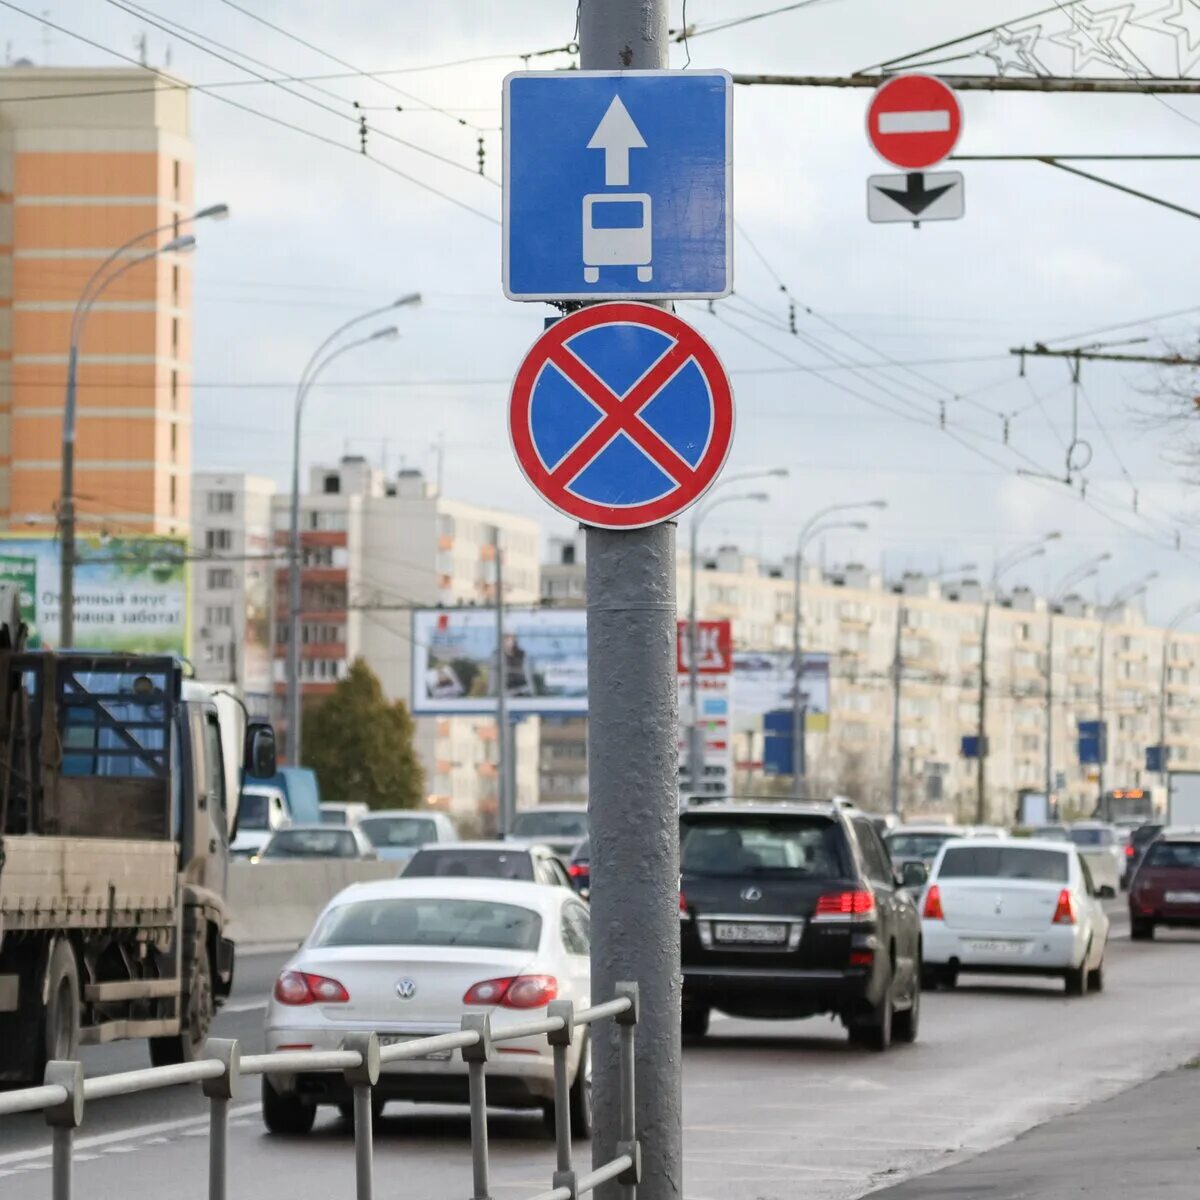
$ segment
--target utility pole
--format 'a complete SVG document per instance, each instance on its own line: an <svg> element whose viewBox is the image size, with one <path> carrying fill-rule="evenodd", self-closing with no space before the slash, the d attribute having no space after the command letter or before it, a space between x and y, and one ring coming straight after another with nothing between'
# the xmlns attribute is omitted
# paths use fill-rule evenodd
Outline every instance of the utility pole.
<svg viewBox="0 0 1200 1200"><path fill-rule="evenodd" d="M493 526L492 542L495 575L496 697L497 776L498 808L497 815L499 832L503 837L511 829L512 798L510 791L509 763L511 752L509 725L507 711L507 662L504 643L503 553L501 546L501 532L499 526Z"/></svg>
<svg viewBox="0 0 1200 1200"><path fill-rule="evenodd" d="M892 716L892 744L890 790L890 810L892 815L898 819L901 811L900 781L901 769L901 721L902 635L905 613L903 595L897 597L897 605L892 668L893 711Z"/></svg>
<svg viewBox="0 0 1200 1200"><path fill-rule="evenodd" d="M681 989L679 916L678 717L675 523L664 523L625 532L586 527L589 712L588 748L589 816L592 857L592 994L598 1001L612 998L618 981L637 981L640 991L635 1119L643 1158L638 1200L678 1200L682 1194ZM580 67L584 70L655 70L668 68L668 0L579 0ZM621 1139L619 1049L614 1027L604 1022L593 1031L594 1164L611 1161ZM599 1200L615 1200L627 1190L615 1181L598 1189Z"/></svg>
<svg viewBox="0 0 1200 1200"><path fill-rule="evenodd" d="M982 621L979 684L977 704L976 823L987 824L986 789L987 687L988 636L990 621L991 599L989 594L984 601Z"/></svg>

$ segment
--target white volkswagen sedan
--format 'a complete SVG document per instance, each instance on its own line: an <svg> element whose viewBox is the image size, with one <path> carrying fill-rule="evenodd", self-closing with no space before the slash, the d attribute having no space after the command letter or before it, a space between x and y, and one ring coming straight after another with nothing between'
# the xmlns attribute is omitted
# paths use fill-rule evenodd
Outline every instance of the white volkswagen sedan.
<svg viewBox="0 0 1200 1200"><path fill-rule="evenodd" d="M338 1049L349 1032L376 1031L384 1044L459 1030L463 1012L488 1012L494 1030L544 1017L550 1000L571 1000L580 1009L590 1004L589 912L572 890L521 882L458 878L401 879L348 886L329 903L307 940L277 979L266 1016L267 1051ZM502 1107L541 1108L549 1124L553 1119L553 1056L545 1037L496 1043L487 1074L489 1103ZM317 1105L334 1105L350 1119L353 1096L339 1074L318 1073L263 1077L262 1113L269 1132L296 1134L311 1130ZM458 1050L386 1065L374 1091L376 1112L390 1099L439 1103L468 1103L467 1068ZM572 1130L587 1137L591 1126L591 1057L586 1037L577 1034L570 1052Z"/></svg>
<svg viewBox="0 0 1200 1200"><path fill-rule="evenodd" d="M1101 905L1102 897L1113 894L1110 888L1096 888L1085 860L1072 843L1046 840L979 841L953 840L941 847L922 898L923 975L927 986L954 986L960 972L997 974L1058 976L1063 979L1070 996L1103 989L1103 967L1110 922Z"/></svg>

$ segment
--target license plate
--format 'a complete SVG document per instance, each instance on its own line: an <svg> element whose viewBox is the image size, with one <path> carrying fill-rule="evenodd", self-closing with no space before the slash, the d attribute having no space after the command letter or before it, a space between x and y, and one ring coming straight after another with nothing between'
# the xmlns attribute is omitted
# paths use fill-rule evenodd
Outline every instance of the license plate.
<svg viewBox="0 0 1200 1200"><path fill-rule="evenodd" d="M1167 892L1165 895L1165 902L1179 904L1200 904L1200 892L1192 891L1180 891L1176 892Z"/></svg>
<svg viewBox="0 0 1200 1200"><path fill-rule="evenodd" d="M382 1033L377 1036L381 1048L418 1040L421 1035L393 1034L386 1034ZM453 1052L448 1049L430 1053L406 1061L450 1061Z"/></svg>
<svg viewBox="0 0 1200 1200"><path fill-rule="evenodd" d="M765 945L781 945L787 940L787 925L779 924L749 923L716 923L714 930L715 940L722 943Z"/></svg>
<svg viewBox="0 0 1200 1200"><path fill-rule="evenodd" d="M989 939L987 940L972 940L968 942L969 948L976 953L1007 955L1019 955L1024 953L1027 943L1020 941L997 939Z"/></svg>

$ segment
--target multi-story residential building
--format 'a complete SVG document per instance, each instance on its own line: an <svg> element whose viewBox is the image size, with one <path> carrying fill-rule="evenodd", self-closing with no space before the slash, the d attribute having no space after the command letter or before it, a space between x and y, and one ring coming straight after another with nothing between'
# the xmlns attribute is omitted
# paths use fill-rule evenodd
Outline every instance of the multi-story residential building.
<svg viewBox="0 0 1200 1200"><path fill-rule="evenodd" d="M411 702L413 608L494 603L496 590L494 538L498 529L506 604L536 604L539 592L538 526L533 520L444 498L416 471L403 471L391 480L361 457L345 457L335 466L312 467L309 490L301 499L301 679L304 698L328 695L359 656L377 673L387 697ZM417 747L425 767L430 802L457 811L464 819L480 813L486 823L495 809L498 786L496 729L492 718L456 716L418 719ZM519 808L538 803L538 720L529 717L516 725L517 801ZM286 690L287 614L287 568L279 567L276 578L275 689L281 698ZM287 548L290 496L274 498L275 546Z"/></svg>
<svg viewBox="0 0 1200 1200"><path fill-rule="evenodd" d="M129 266L92 302L79 348L75 497L79 533L120 530L183 534L188 533L191 423L191 269L186 256L168 253L134 266L135 258L171 238L172 226L193 213L193 158L186 88L155 87L164 77L143 68L40 68L22 66L0 69L0 528L53 523L59 499L63 403L73 311L93 273L118 246L160 226L166 231L123 252L113 267Z"/></svg>
<svg viewBox="0 0 1200 1200"><path fill-rule="evenodd" d="M876 807L886 806L890 791L893 713L897 692L900 706L900 792L906 811L941 809L964 817L1011 818L1021 790L1042 791L1048 775L1065 811L1090 813L1102 789L1157 785L1159 776L1146 770L1145 748L1157 744L1159 716L1164 718L1170 766L1200 770L1200 634L1153 628L1131 604L1101 620L1094 607L1075 595L1050 612L1045 599L1023 588L992 597L977 582L946 586L914 573L893 584L861 565L826 571L806 564L802 589L802 646L831 657L830 717L827 731L808 732L808 778L816 788L845 791ZM700 617L731 620L735 650L791 650L794 595L792 565L767 566L729 546L699 559L697 599ZM554 603L582 603L582 551L576 543L552 543L553 562L543 568L543 596ZM735 712L740 786L763 787L761 717ZM985 801L978 805L978 760L964 756L964 739L978 736L981 650L985 602L988 607ZM1094 720L1108 724L1108 755L1106 764L1079 763L1079 722ZM677 574L678 611L686 612L689 601L689 563L681 557ZM586 738L586 723L580 719L569 727L578 744ZM1047 664L1052 663L1050 722L1046 704ZM558 771L558 761L546 761L543 778Z"/></svg>
<svg viewBox="0 0 1200 1200"><path fill-rule="evenodd" d="M273 677L271 623L271 596L275 573L271 505L276 488L272 479L240 473L198 472L192 478L192 542L196 561L192 564L192 643L191 656L198 679L232 684L241 691L250 710L261 716L270 714Z"/></svg>

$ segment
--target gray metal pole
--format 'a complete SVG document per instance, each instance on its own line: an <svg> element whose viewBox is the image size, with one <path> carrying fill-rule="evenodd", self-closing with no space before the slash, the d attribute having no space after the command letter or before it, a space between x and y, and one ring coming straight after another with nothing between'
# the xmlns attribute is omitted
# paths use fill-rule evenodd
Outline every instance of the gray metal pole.
<svg viewBox="0 0 1200 1200"><path fill-rule="evenodd" d="M689 569L689 600L687 629L689 714L688 720L687 767L689 790L695 794L704 794L704 734L699 717L698 612L697 586L698 582L698 545L699 513L693 515L690 526Z"/></svg>
<svg viewBox="0 0 1200 1200"><path fill-rule="evenodd" d="M74 331L69 351L62 437L61 492L59 510L60 534L60 628L59 645L65 649L74 646L74 575L76 551L76 531L74 489L74 472L76 437L76 400L78 352Z"/></svg>
<svg viewBox="0 0 1200 1200"><path fill-rule="evenodd" d="M1166 717L1166 689L1168 673L1168 650L1173 627L1169 626L1164 632L1161 661L1158 734L1159 760L1159 786L1165 788L1167 784Z"/></svg>
<svg viewBox="0 0 1200 1200"><path fill-rule="evenodd" d="M901 736L902 662L901 640L905 608L902 598L898 598L895 631L893 661L892 666L893 684L892 743L891 753L890 808L892 815L898 818L900 814Z"/></svg>
<svg viewBox="0 0 1200 1200"><path fill-rule="evenodd" d="M1054 646L1053 633L1053 597L1047 605L1047 651L1045 729L1045 770L1044 789L1048 806L1053 792L1053 650Z"/></svg>
<svg viewBox="0 0 1200 1200"><path fill-rule="evenodd" d="M676 526L664 524L633 531L586 530L589 706L589 808L592 857L592 992L598 998L613 996L620 981L637 981L644 1006L637 1067L636 1129L643 1148L643 1200L678 1200L682 1193L681 1090L681 978L678 909L678 703L676 635ZM580 65L584 69L665 69L668 65L668 8L666 0L579 0ZM619 1117L621 1092L619 1041L611 1022L593 1029L594 1112L593 1162L598 1166L614 1158L623 1133ZM614 1200L622 1193L619 1183L601 1186L598 1200Z"/></svg>
<svg viewBox="0 0 1200 1200"><path fill-rule="evenodd" d="M512 748L510 738L515 739L509 725L507 711L507 666L504 648L504 633L503 558L499 527L493 527L492 543L495 567L496 664L496 727L498 760L497 767L498 798L497 815L500 834L505 836L511 828L514 805L510 787L509 767Z"/></svg>
<svg viewBox="0 0 1200 1200"><path fill-rule="evenodd" d="M287 699L287 741L288 759L293 766L301 766L302 730L302 707L300 674L301 662L301 572L300 523L300 436L305 384L303 378L297 390L294 408L289 535Z"/></svg>
<svg viewBox="0 0 1200 1200"><path fill-rule="evenodd" d="M987 823L986 786L986 763L987 675L988 639L990 619L991 600L989 596L984 602L981 635L981 653L978 698L976 787L976 821L980 824Z"/></svg>
<svg viewBox="0 0 1200 1200"><path fill-rule="evenodd" d="M792 753L793 757L792 786L793 798L803 798L806 770L805 752L806 712L802 697L803 677L802 652L802 602L801 597L803 573L803 538L797 540L794 567L793 609L792 624Z"/></svg>
<svg viewBox="0 0 1200 1200"><path fill-rule="evenodd" d="M1098 696L1097 705L1098 733L1099 737L1097 773L1098 777L1097 814L1108 820L1104 805L1105 773L1104 767L1107 749L1107 738L1104 726L1105 716L1105 667L1106 629L1108 612L1101 612L1098 667Z"/></svg>

